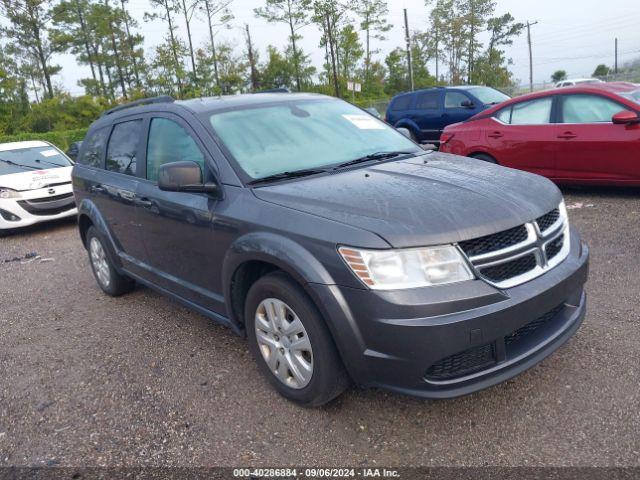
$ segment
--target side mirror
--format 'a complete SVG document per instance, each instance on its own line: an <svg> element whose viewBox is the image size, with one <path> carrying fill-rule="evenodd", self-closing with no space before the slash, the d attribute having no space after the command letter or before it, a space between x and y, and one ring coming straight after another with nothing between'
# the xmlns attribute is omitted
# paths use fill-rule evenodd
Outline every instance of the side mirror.
<svg viewBox="0 0 640 480"><path fill-rule="evenodd" d="M396 130L406 137L413 140L413 138L410 130L406 128L401 127Z"/></svg>
<svg viewBox="0 0 640 480"><path fill-rule="evenodd" d="M200 167L196 162L188 161L182 161L164 164L160 167L158 173L158 186L161 191L182 192L216 194L220 191L218 185L214 183L203 183L202 171Z"/></svg>
<svg viewBox="0 0 640 480"><path fill-rule="evenodd" d="M634 112L626 110L624 110L612 116L612 122L615 124L629 124L640 123L640 115Z"/></svg>
<svg viewBox="0 0 640 480"><path fill-rule="evenodd" d="M461 103L461 107L466 108L472 109L475 108L475 104L470 100L466 100L462 102Z"/></svg>

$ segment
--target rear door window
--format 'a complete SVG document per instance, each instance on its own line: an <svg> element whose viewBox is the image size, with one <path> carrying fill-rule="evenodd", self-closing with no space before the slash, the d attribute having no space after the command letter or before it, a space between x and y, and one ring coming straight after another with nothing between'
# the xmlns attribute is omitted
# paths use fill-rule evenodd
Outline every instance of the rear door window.
<svg viewBox="0 0 640 480"><path fill-rule="evenodd" d="M84 150L77 160L78 164L94 167L102 167L102 159L109 131L108 126L89 133L83 144Z"/></svg>
<svg viewBox="0 0 640 480"><path fill-rule="evenodd" d="M173 162L184 161L191 161L199 164L204 174L204 155L191 135L184 127L175 121L165 118L153 118L150 126L147 150L147 179L152 181L157 182L159 168L164 164Z"/></svg>
<svg viewBox="0 0 640 480"><path fill-rule="evenodd" d="M134 120L116 124L114 127L109 142L107 150L106 165L107 170L127 175L136 176L138 148L142 131L142 120Z"/></svg>
<svg viewBox="0 0 640 480"><path fill-rule="evenodd" d="M440 105L440 92L437 91L433 92L426 92L418 94L416 109L421 110L438 110Z"/></svg>
<svg viewBox="0 0 640 480"><path fill-rule="evenodd" d="M563 123L583 124L588 123L604 123L611 122L613 116L626 108L614 101L598 95L569 95L562 98L562 119Z"/></svg>
<svg viewBox="0 0 640 480"><path fill-rule="evenodd" d="M513 125L534 125L549 124L551 121L551 115L553 102L553 98L548 97L520 103L512 105L511 119L510 123Z"/></svg>

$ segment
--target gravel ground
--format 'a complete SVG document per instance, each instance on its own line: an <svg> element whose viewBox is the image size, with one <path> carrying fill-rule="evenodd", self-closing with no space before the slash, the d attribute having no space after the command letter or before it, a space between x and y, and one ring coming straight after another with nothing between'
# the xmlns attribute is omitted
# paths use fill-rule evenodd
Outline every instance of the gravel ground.
<svg viewBox="0 0 640 480"><path fill-rule="evenodd" d="M583 326L568 344L535 368L506 383L461 399L441 401L420 400L378 391L353 389L325 408L306 411L280 398L259 375L242 338L144 287L118 300L103 295L94 281L73 221L33 228L0 241L0 465L127 466L237 466L244 465L269 466L538 465L621 466L640 465L640 321L637 304L640 297L640 191L592 190L566 190L567 203L582 207L570 210L571 221L580 228L592 251L588 314ZM1 262L31 252L54 259L49 262Z"/></svg>

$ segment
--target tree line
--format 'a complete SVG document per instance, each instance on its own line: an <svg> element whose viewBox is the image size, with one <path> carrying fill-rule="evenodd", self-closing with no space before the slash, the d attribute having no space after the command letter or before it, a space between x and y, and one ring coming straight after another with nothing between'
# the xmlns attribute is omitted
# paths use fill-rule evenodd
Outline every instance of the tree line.
<svg viewBox="0 0 640 480"><path fill-rule="evenodd" d="M356 81L362 84L361 102L384 98L410 88L406 47L400 45L383 57L379 46L393 26L390 22L388 1L382 0L263 0L254 12L255 19L286 26L287 36L284 46L269 45L260 50L252 41L250 26L236 27L232 36L243 39L236 45L221 38L221 33L234 25L233 0L146 0L148 7L142 22L158 21L165 31L162 42L149 51L144 48L144 27L131 15L129 0L0 0L0 134L23 130L38 132L83 126L109 105L131 99L163 94L181 98L257 91L283 87L296 91L311 91L347 97L347 83ZM419 88L442 84L474 83L503 88L512 84L513 80L504 48L522 33L524 26L509 14L495 15L495 0L425 0L424 27L410 32L410 47L414 85ZM73 99L55 80L61 69L55 62L55 54L72 53L79 65L86 66L89 75L78 82L86 96ZM314 65L301 45L304 34L315 28L320 33L321 65ZM206 42L197 45L193 33L197 21L207 26Z"/></svg>

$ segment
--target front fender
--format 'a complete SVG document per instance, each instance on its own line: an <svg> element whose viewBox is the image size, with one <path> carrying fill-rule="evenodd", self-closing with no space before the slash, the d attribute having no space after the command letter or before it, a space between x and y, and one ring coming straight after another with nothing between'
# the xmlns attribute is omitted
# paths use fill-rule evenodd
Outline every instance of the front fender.
<svg viewBox="0 0 640 480"><path fill-rule="evenodd" d="M241 265L249 261L260 261L272 264L287 273L303 286L311 283L316 284L333 285L335 282L327 270L312 253L298 243L291 239L277 234L265 232L255 232L243 236L237 239L225 255L222 272L223 277L224 293L227 305L227 310L232 317L235 316L231 303L231 292L233 276ZM232 321L237 322L237 318L232 318Z"/></svg>

